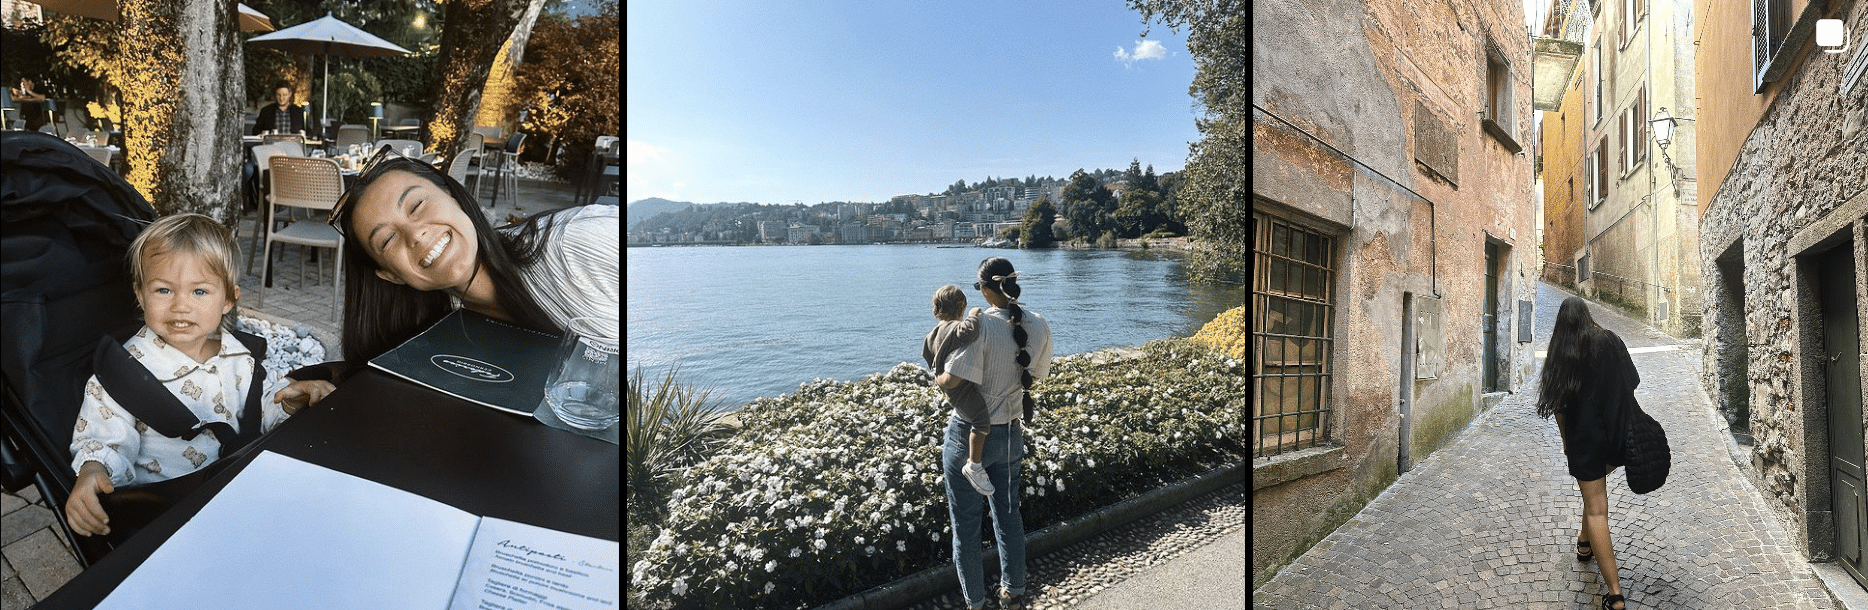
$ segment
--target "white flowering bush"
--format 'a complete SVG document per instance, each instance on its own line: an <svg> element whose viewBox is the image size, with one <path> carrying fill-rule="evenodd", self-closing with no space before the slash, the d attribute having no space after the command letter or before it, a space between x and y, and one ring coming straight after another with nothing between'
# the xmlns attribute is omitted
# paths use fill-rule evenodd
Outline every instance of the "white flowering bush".
<svg viewBox="0 0 1868 610"><path fill-rule="evenodd" d="M950 411L926 368L904 362L889 370L851 383L820 379L804 383L796 394L755 400L738 413L744 429L721 444L714 456L676 475L666 523L629 571L631 598L651 607L793 608L815 606L951 559L951 530L940 462L941 446ZM1245 458L1246 363L1181 339L1150 343L1140 358L1098 366L1082 358L1058 358L1049 377L1033 387L1040 413L1029 431L1020 485L1022 513L1028 532L1085 513L1170 481Z"/></svg>

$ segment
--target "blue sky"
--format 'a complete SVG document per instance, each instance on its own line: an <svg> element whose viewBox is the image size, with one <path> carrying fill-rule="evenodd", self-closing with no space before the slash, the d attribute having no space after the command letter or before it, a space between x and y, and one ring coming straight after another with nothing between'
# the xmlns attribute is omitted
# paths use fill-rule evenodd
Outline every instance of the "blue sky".
<svg viewBox="0 0 1868 610"><path fill-rule="evenodd" d="M1183 168L1189 142L1199 139L1189 86L1195 70L1182 33L1156 24L1144 40L1139 15L1119 0L987 2L783 2L658 0L626 3L626 200L652 197L697 202L883 201L895 195L943 190L957 179L1048 174L1062 179L1075 169L1125 168L1132 157L1162 173Z"/></svg>

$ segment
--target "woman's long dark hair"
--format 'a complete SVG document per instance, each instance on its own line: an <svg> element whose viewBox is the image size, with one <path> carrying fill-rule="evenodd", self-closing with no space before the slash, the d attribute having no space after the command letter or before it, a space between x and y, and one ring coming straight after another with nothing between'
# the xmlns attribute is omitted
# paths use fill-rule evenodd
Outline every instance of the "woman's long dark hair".
<svg viewBox="0 0 1868 610"><path fill-rule="evenodd" d="M1021 307L1015 300L1007 304L1006 308L1010 313L1013 326L1013 338L1019 350L1016 361L1022 368L1021 375L1023 419L1026 424L1030 423L1034 413L1034 402L1029 391L1034 381L1028 369L1032 358L1027 349L1028 334L1022 325L1024 315ZM993 257L982 261L977 272L982 287L988 286L1012 299L1016 299L1022 291L1014 276L1015 270L1010 260L1000 257Z"/></svg>
<svg viewBox="0 0 1868 610"><path fill-rule="evenodd" d="M1540 379L1540 391L1537 402L1537 415L1547 418L1556 413L1565 412L1581 391L1586 377L1591 374L1588 359L1590 342L1603 330L1592 318L1583 299L1572 296L1562 302L1552 333Z"/></svg>
<svg viewBox="0 0 1868 610"><path fill-rule="evenodd" d="M440 320L451 311L450 295L441 291L423 291L381 279L375 273L383 267L363 249L359 239L344 239L343 251L345 274L345 319L341 334L344 360L359 364L389 351ZM556 334L561 332L523 283L518 269L531 264L540 256L544 245L542 237L550 212L532 216L517 233L509 235L495 231L467 187L419 161L390 158L348 190L346 197L358 197L374 182L391 171L406 171L448 191L474 226L481 270L492 280L498 305L521 326ZM354 222L353 212L345 222ZM355 234L354 226L346 234Z"/></svg>

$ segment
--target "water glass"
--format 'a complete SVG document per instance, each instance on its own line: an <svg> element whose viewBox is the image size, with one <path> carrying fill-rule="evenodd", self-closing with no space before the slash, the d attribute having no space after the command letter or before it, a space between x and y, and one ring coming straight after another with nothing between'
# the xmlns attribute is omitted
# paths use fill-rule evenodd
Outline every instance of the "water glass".
<svg viewBox="0 0 1868 610"><path fill-rule="evenodd" d="M544 396L554 415L567 424L583 430L602 430L613 426L619 420L620 340L618 320L590 317L572 319L561 342L558 354L560 364L547 379Z"/></svg>

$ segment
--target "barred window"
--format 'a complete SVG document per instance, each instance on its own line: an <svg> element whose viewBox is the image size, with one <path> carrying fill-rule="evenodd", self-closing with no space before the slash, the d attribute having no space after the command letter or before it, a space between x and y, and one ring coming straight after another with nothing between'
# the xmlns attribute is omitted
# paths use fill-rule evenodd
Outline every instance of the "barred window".
<svg viewBox="0 0 1868 610"><path fill-rule="evenodd" d="M1255 209L1253 219L1255 268L1253 337L1255 345L1254 393L1255 457L1267 457L1314 446L1329 439L1333 333L1334 239Z"/></svg>

